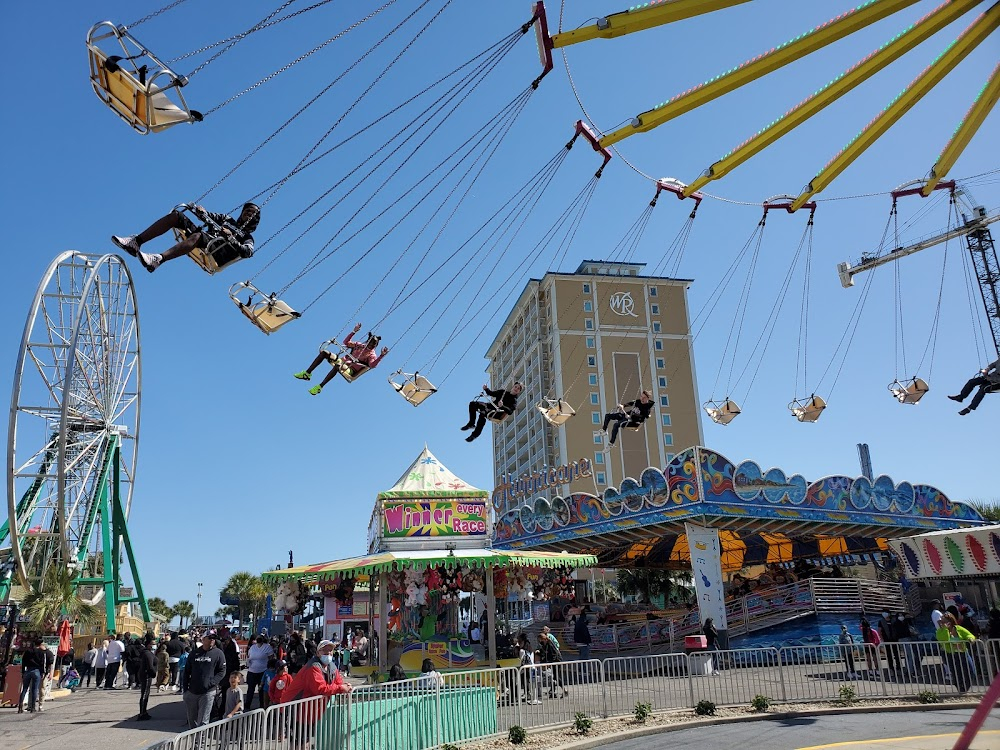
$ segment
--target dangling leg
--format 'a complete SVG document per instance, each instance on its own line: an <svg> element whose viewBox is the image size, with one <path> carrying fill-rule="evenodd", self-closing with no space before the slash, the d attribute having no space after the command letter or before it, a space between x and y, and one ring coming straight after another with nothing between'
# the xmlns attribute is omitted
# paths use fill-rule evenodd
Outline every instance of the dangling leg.
<svg viewBox="0 0 1000 750"><path fill-rule="evenodd" d="M952 395L948 396L949 399L960 402L965 400L977 386L982 386L987 382L985 376L976 376L978 377L971 378L963 387L961 391L958 395Z"/></svg>
<svg viewBox="0 0 1000 750"><path fill-rule="evenodd" d="M978 408L978 407L987 393L992 391L991 390L988 384L981 385L967 408L962 410L962 412L968 413L968 411L972 411Z"/></svg>
<svg viewBox="0 0 1000 750"><path fill-rule="evenodd" d="M461 431L472 430L475 424L477 408L481 405L476 401L469 402L469 419L466 425L461 427Z"/></svg>
<svg viewBox="0 0 1000 750"><path fill-rule="evenodd" d="M133 256L138 256L142 244L158 237L175 228L180 228L183 224L183 216L175 210L153 222L149 227L138 235L128 236L112 236L112 242Z"/></svg>
<svg viewBox="0 0 1000 750"><path fill-rule="evenodd" d="M605 415L602 428L603 432L607 432L610 423L614 418L615 414L614 412L610 412Z"/></svg>
<svg viewBox="0 0 1000 750"><path fill-rule="evenodd" d="M612 426L608 446L614 446L621 426L624 420L616 417Z"/></svg>
<svg viewBox="0 0 1000 750"><path fill-rule="evenodd" d="M475 428L468 438L466 438L466 442L471 442L481 435L486 423L486 416L485 409L480 409L475 426Z"/></svg>
<svg viewBox="0 0 1000 750"><path fill-rule="evenodd" d="M335 362L331 362L331 368L320 384L308 390L311 395L318 395L329 382L340 373L339 365Z"/></svg>
<svg viewBox="0 0 1000 750"><path fill-rule="evenodd" d="M307 381L311 379L311 373L328 357L324 352L320 352L306 370L300 372L293 375L295 378Z"/></svg>

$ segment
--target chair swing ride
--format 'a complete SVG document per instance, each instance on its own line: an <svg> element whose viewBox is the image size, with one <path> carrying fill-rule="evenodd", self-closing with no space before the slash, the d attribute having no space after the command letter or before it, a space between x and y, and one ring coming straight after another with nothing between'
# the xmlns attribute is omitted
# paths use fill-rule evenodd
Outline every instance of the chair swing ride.
<svg viewBox="0 0 1000 750"><path fill-rule="evenodd" d="M324 214L278 252L254 276L229 288L232 301L254 326L269 335L300 318L440 188L450 193L434 210L433 219L456 191L461 196L450 212L454 214L543 79L553 68L553 51L588 41L614 38L742 4L747 0L664 0L599 18L596 23L551 34L544 2L533 3L530 20L499 42L456 68L407 102L438 96L430 106L395 133L260 247L276 238L336 189L347 190ZM448 155L427 175L400 191L416 197L414 206L313 300L295 308L283 299L291 287L317 269L377 221L387 222L387 207L358 229L350 231L360 209L295 273L273 293L262 292L257 279L351 194L375 184L361 207L367 208L388 184L375 176L378 169L395 157L403 162L453 114L523 36L533 29L543 69L530 85L492 115L482 131ZM192 53L165 62L137 40L130 30L172 6L125 27L102 21L87 34L91 85L102 102L140 134L158 134L178 124L198 122L284 71L287 65L203 114L190 108L183 91L193 76L248 36L327 3L280 15L295 0L289 0L249 29ZM685 114L854 33L913 6L919 0L870 0L636 116L627 124L606 134L581 120L565 150L582 137L604 160L572 207L577 225L616 144ZM949 0L931 11L719 159L694 180L658 179L650 211L663 190L696 202L682 239L685 243L706 184L717 181L969 11L983 4L982 0ZM783 209L790 214L807 208L810 217L799 248L808 285L815 197L1000 26L1000 3L981 12L917 78L811 179L802 193L765 200L753 258L758 251L768 210ZM936 161L927 180L892 193L893 203L904 194L928 195L955 183L941 182L996 104L1000 90L999 64ZM976 265L995 343L1000 337L996 285L1000 275L986 225L997 219L984 213L941 235L942 240L965 235ZM566 156L563 150L504 204L511 212L497 220L493 233L516 233L513 214L535 204ZM425 367L398 369L387 378L392 389L416 407L437 391ZM253 196L265 205L288 181L382 119L384 114L331 148L318 152L332 127L285 176ZM564 394L546 393L534 407L549 424L559 428L577 413L568 397L572 383ZM858 265L840 264L841 281L849 287L854 276L935 243L925 241L865 260ZM221 239L191 257L207 273L221 272L239 261ZM928 380L916 376L894 379L889 392L902 404L917 404L929 390ZM800 422L816 422L827 406L825 399L806 388L807 396L791 400L788 411ZM703 409L714 423L728 425L742 412L738 399L728 396L706 400ZM410 288L405 285L378 324L384 323L447 262ZM186 76L169 67L182 59L218 49ZM385 273L387 279L430 223L430 219ZM333 359L346 354L335 337L324 343ZM471 247L501 210L458 247ZM260 145L204 194L212 192L260 149ZM490 239L485 239L476 252L486 261ZM357 23L364 23L392 4L392 0ZM807 311L800 321L800 339L805 337ZM795 260L785 281L786 291L799 260ZM317 47L290 63L296 64L316 51ZM439 360L444 347L433 356L430 367ZM412 273L421 269L429 247ZM764 329L774 325L776 308ZM805 380L805 352L800 359ZM353 109L382 76L348 110ZM346 378L350 383L364 372Z"/></svg>

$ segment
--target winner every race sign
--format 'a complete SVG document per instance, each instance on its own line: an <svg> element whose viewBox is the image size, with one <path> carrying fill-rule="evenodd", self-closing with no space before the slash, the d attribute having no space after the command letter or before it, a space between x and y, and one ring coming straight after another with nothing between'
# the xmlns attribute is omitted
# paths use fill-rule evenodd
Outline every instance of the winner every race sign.
<svg viewBox="0 0 1000 750"><path fill-rule="evenodd" d="M450 501L436 501L386 502L383 508L383 538L485 536L487 532L486 502Z"/></svg>

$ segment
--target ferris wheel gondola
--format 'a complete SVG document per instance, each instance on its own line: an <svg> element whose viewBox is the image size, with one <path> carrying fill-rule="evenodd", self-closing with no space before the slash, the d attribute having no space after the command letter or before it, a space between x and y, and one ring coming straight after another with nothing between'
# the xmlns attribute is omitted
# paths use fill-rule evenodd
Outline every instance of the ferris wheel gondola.
<svg viewBox="0 0 1000 750"><path fill-rule="evenodd" d="M57 256L44 274L28 314L16 367L9 415L7 489L8 521L0 527L0 554L12 576L0 583L0 600L8 597L15 582L26 588L36 585L53 565L62 565L72 572L75 585L95 587L96 597L105 596L109 627L113 627L116 608L122 602L119 557L124 551L131 566L137 596L128 600L142 603L145 619L149 618L125 523L132 505L136 469L141 391L141 355L135 294L127 267L118 255L90 256L70 251Z"/></svg>

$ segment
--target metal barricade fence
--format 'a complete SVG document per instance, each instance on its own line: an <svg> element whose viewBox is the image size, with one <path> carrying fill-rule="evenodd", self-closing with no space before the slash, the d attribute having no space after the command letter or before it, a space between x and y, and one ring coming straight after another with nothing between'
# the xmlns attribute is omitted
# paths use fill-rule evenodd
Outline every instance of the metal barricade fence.
<svg viewBox="0 0 1000 750"><path fill-rule="evenodd" d="M265 710L257 709L250 712L181 733L173 739L172 750L244 750L255 746L261 741Z"/></svg>
<svg viewBox="0 0 1000 750"><path fill-rule="evenodd" d="M526 728L542 727L571 721L576 713L581 712L590 717L604 717L608 715L606 710L604 684L601 678L601 661L594 659L585 661L568 661L519 667L518 682L525 701L520 705L520 725Z"/></svg>
<svg viewBox="0 0 1000 750"><path fill-rule="evenodd" d="M259 740L261 750L284 750L288 748L309 748L322 730L328 747L342 747L343 736L335 736L340 727L319 723L330 707L341 707L348 703L348 696L341 695L331 698L320 696L269 706L266 710ZM341 734L346 734L346 728Z"/></svg>
<svg viewBox="0 0 1000 750"><path fill-rule="evenodd" d="M650 703L655 710L684 707L690 705L690 692L687 657L683 654L664 654L660 655L619 657L606 659L602 664L603 681L608 715L626 715L631 713L637 703Z"/></svg>
<svg viewBox="0 0 1000 750"><path fill-rule="evenodd" d="M749 705L754 696L762 694L777 702L784 698L784 686L778 651L773 648L755 648L723 651L707 651L691 653L687 657L690 689L691 693L689 705L695 705L702 700L708 700L718 705L731 704Z"/></svg>
<svg viewBox="0 0 1000 750"><path fill-rule="evenodd" d="M470 730L478 729L481 733L474 736L486 736L497 733L506 733L510 726L522 724L521 712L526 699L528 683L522 681L520 669L516 666L494 669L444 673L443 707L455 705L459 712L444 713L442 728L443 742L456 743L459 739L446 739L460 737L465 740ZM489 711L484 708L488 703Z"/></svg>
<svg viewBox="0 0 1000 750"><path fill-rule="evenodd" d="M810 701L841 699L841 687L848 684L858 698L883 696L882 683L875 666L879 657L875 647L860 643L783 647L778 650L784 689L784 701ZM872 671L865 668L869 662L873 665Z"/></svg>

